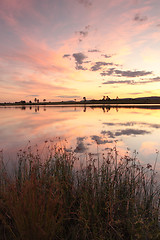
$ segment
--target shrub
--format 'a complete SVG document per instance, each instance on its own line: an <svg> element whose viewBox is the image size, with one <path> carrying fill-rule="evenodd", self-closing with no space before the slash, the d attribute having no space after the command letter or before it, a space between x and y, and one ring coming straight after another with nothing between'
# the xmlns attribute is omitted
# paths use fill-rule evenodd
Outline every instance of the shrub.
<svg viewBox="0 0 160 240"><path fill-rule="evenodd" d="M67 239L74 240L85 240L89 239L98 240L108 239L113 240L128 239L160 239L160 234L158 226L159 198L159 189L155 180L155 169L151 169L151 165L143 166L137 161L136 156L132 158L127 155L123 157L118 156L116 148L112 149L100 159L94 159L92 154L88 154L88 160L84 168L78 166L78 157L73 153L69 153L63 148L54 147L48 147L46 158L44 160L37 150L34 154L30 147L27 151L20 151L18 155L18 164L16 168L14 176L9 177L2 160L1 162L0 185L0 239L9 239L28 240L32 239L41 240L53 240Z"/></svg>

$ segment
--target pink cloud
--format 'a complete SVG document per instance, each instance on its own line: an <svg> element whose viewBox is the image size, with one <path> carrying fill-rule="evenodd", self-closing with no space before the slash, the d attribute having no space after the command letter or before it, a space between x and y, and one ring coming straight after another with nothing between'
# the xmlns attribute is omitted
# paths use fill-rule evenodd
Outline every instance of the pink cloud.
<svg viewBox="0 0 160 240"><path fill-rule="evenodd" d="M130 64L134 69L134 57L136 49L147 44L150 38L153 42L158 38L158 34L150 34L151 26L155 24L157 19L153 17L152 8L152 1L107 0L93 1L91 6L86 8L83 4L79 4L78 1L73 0L63 1L63 5L57 0L52 1L46 0L20 0L7 0L0 2L0 17L2 20L2 33L3 35L1 43L1 67L2 65L1 77L5 83L3 85L3 91L10 85L13 91L16 87L18 94L26 88L28 92L34 93L38 85L38 90L42 95L46 91L52 95L52 91L69 91L68 88L73 86L73 91L79 91L83 91L81 83L93 82L95 87L99 80L99 73L91 73L85 69L90 69L96 61L102 61L102 54L112 55L111 61L117 64ZM75 64L73 56L74 53L84 53L88 58L88 63L84 63L83 68L79 68L79 70L75 70ZM99 49L102 53L89 54L87 49ZM70 59L63 58L63 54L68 54ZM80 37L84 36L82 41L78 41ZM85 26L90 26L89 30ZM138 17L134 20L137 13ZM75 34L76 32L81 35Z"/></svg>
<svg viewBox="0 0 160 240"><path fill-rule="evenodd" d="M38 42L28 37L23 36L22 39L23 39L24 47L20 49L15 50L10 53L5 54L3 61L5 58L7 62L8 61L20 63L27 67L45 74L52 73L63 73L68 72L68 68L67 63L62 57L62 54L49 48L44 42Z"/></svg>

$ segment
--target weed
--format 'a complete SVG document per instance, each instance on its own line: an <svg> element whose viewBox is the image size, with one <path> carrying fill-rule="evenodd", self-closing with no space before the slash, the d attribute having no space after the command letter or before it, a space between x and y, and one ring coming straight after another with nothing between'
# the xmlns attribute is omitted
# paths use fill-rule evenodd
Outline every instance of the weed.
<svg viewBox="0 0 160 240"><path fill-rule="evenodd" d="M47 156L44 160L38 150L34 154L30 147L25 151L18 152L18 165L15 171L14 177L10 178L2 160L1 159L0 180L0 239L5 239L28 240L32 239L41 240L68 240L85 240L89 239L98 240L102 239L118 240L125 239L130 240L134 239L141 240L160 239L160 233L158 225L159 201L160 190L155 180L155 165L152 170L151 165L142 166L137 160L136 155L132 158L127 155L122 158L118 154L116 148L110 150L106 155L98 156L97 161L92 158L92 154L88 154L88 160L84 168L81 167L77 168L78 158L73 152L68 152L62 147L55 146L53 147L47 146Z"/></svg>

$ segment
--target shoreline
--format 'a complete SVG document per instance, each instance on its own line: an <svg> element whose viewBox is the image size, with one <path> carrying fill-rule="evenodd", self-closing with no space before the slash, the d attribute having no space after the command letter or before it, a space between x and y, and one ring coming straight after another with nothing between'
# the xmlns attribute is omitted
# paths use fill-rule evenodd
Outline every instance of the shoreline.
<svg viewBox="0 0 160 240"><path fill-rule="evenodd" d="M125 106L130 105L128 106L137 105L143 106L142 105L148 106L155 105L160 105L160 97L143 97L141 98L130 98L112 99L106 99L94 100L96 99L89 100L85 100L77 101L73 100L67 101L60 101L56 102L46 101L35 102L22 100L17 102L0 102L0 106L61 106L84 106L86 107L91 105L100 106L115 106L113 105L120 106Z"/></svg>
<svg viewBox="0 0 160 240"><path fill-rule="evenodd" d="M88 108L86 107L95 108L104 108L108 109L113 108L135 108L152 109L160 109L160 103L112 103L102 103L98 102L100 103L45 103L47 104L41 103L36 104L34 103L30 104L30 103L21 104L21 103L16 104L14 103L0 103L0 107L13 107L17 108L22 107L20 108L31 107L81 107Z"/></svg>

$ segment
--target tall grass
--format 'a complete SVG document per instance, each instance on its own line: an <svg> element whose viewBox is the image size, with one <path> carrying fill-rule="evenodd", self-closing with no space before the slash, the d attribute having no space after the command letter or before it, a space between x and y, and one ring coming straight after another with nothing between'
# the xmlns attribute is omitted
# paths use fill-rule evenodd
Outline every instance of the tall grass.
<svg viewBox="0 0 160 240"><path fill-rule="evenodd" d="M160 239L160 231L158 225L159 199L159 188L155 181L155 172L149 164L145 167L138 163L136 156L132 158L127 155L122 158L118 155L116 148L112 149L98 161L89 153L86 167L77 167L78 159L73 153L69 153L63 148L55 147L49 149L44 161L38 151L34 154L30 148L26 151L20 151L18 155L18 165L16 168L14 176L9 177L2 160L1 162L0 177L0 239L5 239L28 240L32 239L41 240L86 240L90 239L97 240L130 240L135 239L140 240Z"/></svg>

